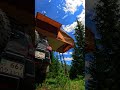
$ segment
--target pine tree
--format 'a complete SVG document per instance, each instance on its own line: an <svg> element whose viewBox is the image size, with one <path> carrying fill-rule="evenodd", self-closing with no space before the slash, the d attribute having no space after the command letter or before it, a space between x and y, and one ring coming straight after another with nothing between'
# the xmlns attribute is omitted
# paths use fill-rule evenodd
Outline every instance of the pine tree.
<svg viewBox="0 0 120 90"><path fill-rule="evenodd" d="M97 81L96 80L96 61L94 60L93 59L90 63L89 61L90 65L88 68L88 71L91 76L90 78L92 79L86 80L87 83L86 84L86 90L96 90L97 87L96 86ZM87 74L86 72L85 76Z"/></svg>
<svg viewBox="0 0 120 90"><path fill-rule="evenodd" d="M57 56L54 56L54 53L52 51L52 55L51 64L49 70L48 77L51 78L55 78L59 75L60 69L60 63Z"/></svg>
<svg viewBox="0 0 120 90"><path fill-rule="evenodd" d="M101 43L103 47L103 50L101 50L97 51L95 55L96 57L96 63L97 77L97 81L98 83L97 88L101 90L107 89L114 90L118 90L119 83L118 83L120 79L120 76L118 76L118 72L120 72L119 67L120 61L118 60L120 57L120 37L120 32L119 25L120 27L119 16L119 9L118 0L99 0L95 8L95 19L94 19L96 24L96 28L99 33L100 33L101 37ZM117 81L117 85L116 83ZM119 71L116 71L117 70Z"/></svg>
<svg viewBox="0 0 120 90"><path fill-rule="evenodd" d="M74 33L75 37L75 41L76 39L75 45L73 51L72 57L73 57L72 65L70 71L70 78L73 79L78 78L79 75L83 75L84 76L85 63L84 58L84 42L85 34L84 36L85 31L84 33L84 26L80 23L82 22L77 21L77 25L75 29L75 35Z"/></svg>

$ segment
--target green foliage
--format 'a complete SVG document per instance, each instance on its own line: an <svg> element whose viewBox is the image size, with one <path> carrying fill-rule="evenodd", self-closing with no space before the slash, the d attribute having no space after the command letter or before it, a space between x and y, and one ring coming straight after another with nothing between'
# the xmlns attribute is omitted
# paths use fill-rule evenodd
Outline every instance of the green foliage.
<svg viewBox="0 0 120 90"><path fill-rule="evenodd" d="M89 73L91 76L89 80L87 80L88 82L86 86L86 89L89 90L96 90L97 89L96 86L97 82L96 81L96 60L95 59L93 60L90 62L89 61L90 66L88 68ZM87 75L87 74L86 73L86 75Z"/></svg>
<svg viewBox="0 0 120 90"><path fill-rule="evenodd" d="M47 77L48 78L55 78L59 75L61 67L60 63L57 56L55 57L53 53L52 54L51 64L49 69L50 69L48 74Z"/></svg>
<svg viewBox="0 0 120 90"><path fill-rule="evenodd" d="M59 76L56 77L57 85L61 87L64 87L66 84L68 80L68 78L63 74L65 73L60 73Z"/></svg>
<svg viewBox="0 0 120 90"><path fill-rule="evenodd" d="M116 39L118 39L117 41L120 39L118 38L120 33L120 30L118 28L120 23L119 22L119 16L120 14L118 13L119 11L119 5L117 4L118 0L108 0L102 1L104 0L99 0L99 1L95 9L96 16L94 20L95 20L97 28L97 30L100 34L102 38L101 39L102 44L104 47L108 52L112 50L113 52L113 48L114 50L116 46L112 45L115 44L116 44Z"/></svg>
<svg viewBox="0 0 120 90"><path fill-rule="evenodd" d="M57 78L55 79L56 78L52 79L51 78L46 80L47 81L43 84L42 88L40 85L36 90L85 90L85 83L83 78L74 80L71 80L66 77L63 78L63 77L60 78L59 76L60 79L59 80L61 80L61 81L60 81L59 81L59 85L58 82ZM63 82L62 84L62 81L64 81L65 81L65 83ZM64 78L65 80L63 80Z"/></svg>
<svg viewBox="0 0 120 90"><path fill-rule="evenodd" d="M62 65L58 60L58 56L54 57L56 56L52 55L52 63L50 67L50 71L47 75L46 81L42 84L42 86L39 85L36 89L37 90L85 90L85 85L83 76L77 76L80 77L74 80L70 80L68 76L66 76L64 72L64 67L63 69ZM69 65L68 68L70 68Z"/></svg>
<svg viewBox="0 0 120 90"><path fill-rule="evenodd" d="M74 47L72 56L74 60L72 61L72 65L70 71L70 78L73 79L78 78L78 75L83 75L84 76L85 61L84 60L84 51L85 39L84 41L85 37L84 32L84 26L80 23L82 22L77 21L77 25L75 29L75 35L74 33L75 37L75 41L76 39L75 46Z"/></svg>
<svg viewBox="0 0 120 90"><path fill-rule="evenodd" d="M118 83L120 78L118 75L119 75L119 72L120 70L117 68L119 68L120 62L118 58L120 58L120 40L120 23L119 21L120 11L118 3L117 5L118 1L119 0L99 0L95 8L95 13L96 13L94 21L95 21L97 30L100 33L101 37L101 43L103 47L103 49L101 50L97 50L97 52L95 54L96 65L97 85L98 89L105 90L103 89L114 90L118 90L119 85L120 83ZM119 70L118 72L117 70Z"/></svg>

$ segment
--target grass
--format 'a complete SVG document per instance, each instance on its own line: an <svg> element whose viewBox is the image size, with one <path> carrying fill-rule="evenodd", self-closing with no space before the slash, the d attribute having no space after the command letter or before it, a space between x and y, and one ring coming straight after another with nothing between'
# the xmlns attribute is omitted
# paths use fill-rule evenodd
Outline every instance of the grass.
<svg viewBox="0 0 120 90"><path fill-rule="evenodd" d="M63 79L65 80L61 79L60 82L58 78L56 79L49 78L51 79L47 79L45 83L44 83L42 87L40 86L38 86L36 90L85 90L85 84L84 79L80 78L82 79L70 80L65 78Z"/></svg>

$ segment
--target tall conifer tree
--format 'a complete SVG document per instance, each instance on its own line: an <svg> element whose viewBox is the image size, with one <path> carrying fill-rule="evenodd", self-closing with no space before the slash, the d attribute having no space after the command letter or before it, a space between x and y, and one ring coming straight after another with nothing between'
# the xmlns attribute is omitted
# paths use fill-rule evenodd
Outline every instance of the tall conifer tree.
<svg viewBox="0 0 120 90"><path fill-rule="evenodd" d="M120 27L119 16L120 16L119 11L120 13L119 9L118 0L99 0L97 4L96 3L95 12L95 19L94 19L96 24L96 28L99 33L100 33L101 37L101 43L103 47L103 49L96 52L96 62L97 80L97 88L101 90L107 89L108 90L118 90L120 77L118 73L120 72L119 68L120 62L119 57L120 59L120 32L119 25Z"/></svg>
<svg viewBox="0 0 120 90"><path fill-rule="evenodd" d="M79 75L83 75L84 76L85 63L84 58L84 47L85 41L84 43L85 33L84 35L85 31L84 33L84 27L81 22L77 21L77 25L75 29L75 35L74 33L75 37L75 46L73 50L73 56L72 54L73 59L72 64L70 71L70 78L73 79L78 78Z"/></svg>

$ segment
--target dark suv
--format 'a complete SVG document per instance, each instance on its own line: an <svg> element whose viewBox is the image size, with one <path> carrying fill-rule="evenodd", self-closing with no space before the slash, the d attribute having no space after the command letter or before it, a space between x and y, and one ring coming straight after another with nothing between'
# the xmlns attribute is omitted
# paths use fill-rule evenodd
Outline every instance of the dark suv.
<svg viewBox="0 0 120 90"><path fill-rule="evenodd" d="M4 50L0 56L0 90L34 90L35 71L35 68L34 61L31 54L32 54L33 51L34 53L34 48L32 48L30 47L31 43L31 41L30 37L26 34L22 32L15 30L17 31L12 32L11 35L11 36Z"/></svg>
<svg viewBox="0 0 120 90"><path fill-rule="evenodd" d="M46 38L43 36L39 34L38 35L39 37L36 41L35 39L36 44L36 48L34 44L33 45L34 39L34 33L32 33L33 35L33 39L30 31L30 30L25 29L26 26L29 26L29 24L26 25L26 24L21 23L15 19L9 16L5 16L7 15L0 9L0 90L34 90L35 80L37 84L38 83L42 83L45 79L46 74L49 69L49 65L51 62L50 58L50 54L51 50L48 49L49 46ZM28 34L29 32L29 35L25 33L25 30ZM33 41L33 42L31 41L32 39Z"/></svg>

